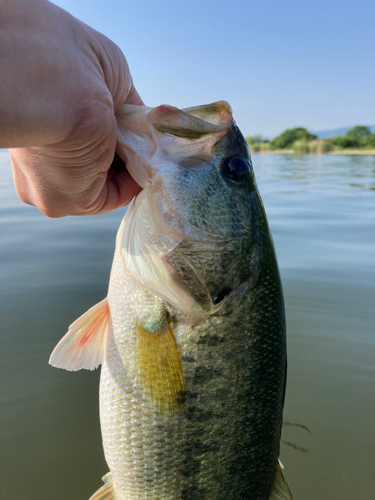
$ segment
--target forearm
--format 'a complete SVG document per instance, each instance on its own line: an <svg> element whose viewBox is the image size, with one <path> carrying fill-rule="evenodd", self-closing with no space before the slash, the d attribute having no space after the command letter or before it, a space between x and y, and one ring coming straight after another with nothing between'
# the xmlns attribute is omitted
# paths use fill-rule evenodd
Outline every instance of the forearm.
<svg viewBox="0 0 375 500"><path fill-rule="evenodd" d="M37 146L53 144L66 139L76 125L80 107L84 108L86 103L82 103L82 97L85 93L84 86L87 79L84 74L91 70L82 63L77 46L77 36L84 36L85 25L60 8L44 0L0 0L0 147L14 147Z"/></svg>
<svg viewBox="0 0 375 500"><path fill-rule="evenodd" d="M46 0L0 0L0 146L9 148L17 193L23 202L35 205L45 214L54 217L108 212L128 203L140 188L124 169L111 169L117 143L117 123L115 114L124 102L142 105L142 101L134 88L126 59L120 49L106 37Z"/></svg>

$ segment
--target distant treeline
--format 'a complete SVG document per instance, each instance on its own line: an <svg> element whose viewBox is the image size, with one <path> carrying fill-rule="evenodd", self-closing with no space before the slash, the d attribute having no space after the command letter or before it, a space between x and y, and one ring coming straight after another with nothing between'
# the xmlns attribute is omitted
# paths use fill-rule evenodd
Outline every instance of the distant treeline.
<svg viewBox="0 0 375 500"><path fill-rule="evenodd" d="M370 127L359 125L349 130L344 136L340 136L330 138L320 139L315 135L310 133L307 129L300 127L286 130L272 140L263 139L261 135L248 136L246 139L250 147L251 152L262 152L276 150L291 150L296 153L323 153L331 151L347 149L363 150L370 149L375 149L375 133L371 133Z"/></svg>

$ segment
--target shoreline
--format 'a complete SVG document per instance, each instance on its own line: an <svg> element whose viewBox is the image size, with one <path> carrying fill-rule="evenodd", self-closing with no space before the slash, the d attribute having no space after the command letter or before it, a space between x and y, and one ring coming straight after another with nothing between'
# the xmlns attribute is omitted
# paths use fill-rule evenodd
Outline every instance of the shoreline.
<svg viewBox="0 0 375 500"><path fill-rule="evenodd" d="M375 150L342 150L322 152L308 153L301 153L290 150L282 149L284 150L275 150L263 151L251 152L251 148L250 150L251 154L281 154L286 155L290 154L295 155L306 155L304 154L311 155L345 155L362 156L366 155L373 156L375 155Z"/></svg>

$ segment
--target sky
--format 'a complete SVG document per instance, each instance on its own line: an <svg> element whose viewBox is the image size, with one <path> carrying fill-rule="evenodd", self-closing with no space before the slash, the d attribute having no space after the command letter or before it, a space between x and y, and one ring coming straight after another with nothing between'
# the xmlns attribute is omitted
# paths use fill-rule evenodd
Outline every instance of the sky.
<svg viewBox="0 0 375 500"><path fill-rule="evenodd" d="M204 104L224 99L232 105L235 120L245 135L259 134L271 138L288 128L303 126L313 132L360 124L369 125L375 124L375 0L316 0L312 2L297 0L265 0L256 2L249 0L189 0L184 2L165 0L59 0L54 2L111 39L122 49L128 61L136 87L147 105L171 104L180 108Z"/></svg>

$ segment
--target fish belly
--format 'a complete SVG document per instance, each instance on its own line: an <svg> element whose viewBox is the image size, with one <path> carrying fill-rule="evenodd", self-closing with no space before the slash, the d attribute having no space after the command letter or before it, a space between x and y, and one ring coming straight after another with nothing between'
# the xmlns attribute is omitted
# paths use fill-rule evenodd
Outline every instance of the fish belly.
<svg viewBox="0 0 375 500"><path fill-rule="evenodd" d="M116 272L116 257L109 293L112 321L112 330L108 338L106 360L102 368L100 395L101 423L105 456L113 477L116 500L268 500L272 490L278 459L285 377L285 329L282 292L276 263L272 251L265 251L262 270L258 284L229 315L210 317L193 327L176 322L173 327L182 362L186 387L183 410L173 415L163 413L152 405L140 384L136 362L137 336L136 329L137 317L152 304L152 298L140 290L122 272Z"/></svg>

